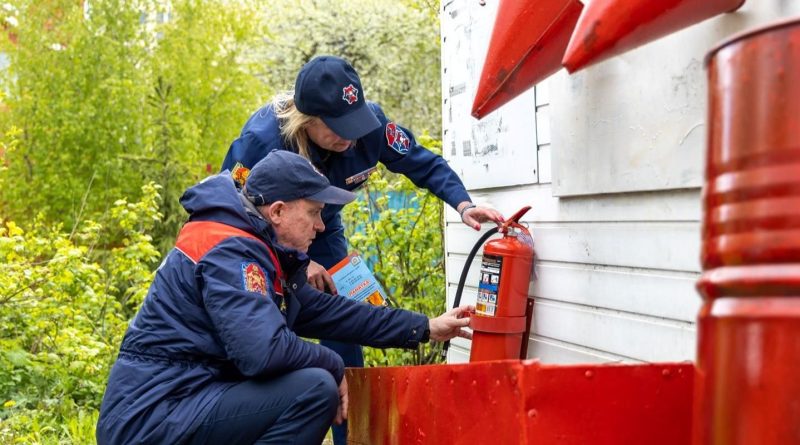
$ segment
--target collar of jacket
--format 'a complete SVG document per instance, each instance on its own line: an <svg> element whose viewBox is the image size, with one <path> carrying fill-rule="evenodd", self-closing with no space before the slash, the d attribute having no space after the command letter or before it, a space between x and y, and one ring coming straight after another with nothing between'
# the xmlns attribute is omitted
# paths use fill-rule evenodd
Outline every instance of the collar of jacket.
<svg viewBox="0 0 800 445"><path fill-rule="evenodd" d="M354 145L343 152L335 152L321 148L309 139L309 144L310 148L309 153L311 162L318 167L322 166L327 169L328 164L327 163L336 158L350 158L355 156L355 152L360 140L355 141Z"/></svg>
<svg viewBox="0 0 800 445"><path fill-rule="evenodd" d="M291 281L296 281L295 275L299 273L303 273L302 282L305 282L305 277L306 269L309 263L309 258L306 254L285 246L278 244L274 229L258 210L256 206L251 202L240 192L239 197L243 205L253 227L258 235L272 248L276 255L287 278Z"/></svg>

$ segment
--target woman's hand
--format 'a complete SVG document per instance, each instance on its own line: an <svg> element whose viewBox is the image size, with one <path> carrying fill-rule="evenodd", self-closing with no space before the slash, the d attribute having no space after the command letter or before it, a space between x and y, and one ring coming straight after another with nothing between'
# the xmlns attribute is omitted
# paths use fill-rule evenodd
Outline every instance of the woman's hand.
<svg viewBox="0 0 800 445"><path fill-rule="evenodd" d="M337 290L333 281L330 275L324 267L314 261L310 261L307 271L307 280L310 285L319 290L325 292L327 287L331 294L337 295Z"/></svg>
<svg viewBox="0 0 800 445"><path fill-rule="evenodd" d="M471 333L461 328L468 326L470 322L469 315L475 311L475 307L470 305L466 305L452 309L437 317L429 320L430 339L437 341L446 341L456 337L471 339L472 337Z"/></svg>
<svg viewBox="0 0 800 445"><path fill-rule="evenodd" d="M499 225L505 221L501 213L496 210L485 207L478 206L466 201L459 204L458 209L463 223L471 227L476 230L480 230L481 223L492 221Z"/></svg>

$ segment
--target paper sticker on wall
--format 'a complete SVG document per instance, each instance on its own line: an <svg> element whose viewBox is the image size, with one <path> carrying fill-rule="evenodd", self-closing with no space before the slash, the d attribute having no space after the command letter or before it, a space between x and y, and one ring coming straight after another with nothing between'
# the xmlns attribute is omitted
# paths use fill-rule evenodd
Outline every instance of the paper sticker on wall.
<svg viewBox="0 0 800 445"><path fill-rule="evenodd" d="M492 30L500 3L496 0L482 6L476 0L449 0L442 3L441 25L442 29L443 141L443 154L453 169L459 174L468 190L490 187L510 186L537 182L537 144L534 129L536 125L534 88L529 90L479 121L471 115L472 104L479 84L482 69L491 38Z"/></svg>

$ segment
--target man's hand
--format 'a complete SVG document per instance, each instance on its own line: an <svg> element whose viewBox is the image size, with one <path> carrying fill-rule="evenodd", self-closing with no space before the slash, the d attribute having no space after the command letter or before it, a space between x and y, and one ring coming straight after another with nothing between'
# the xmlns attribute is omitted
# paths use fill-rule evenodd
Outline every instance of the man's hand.
<svg viewBox="0 0 800 445"><path fill-rule="evenodd" d="M480 230L481 223L492 221L499 225L504 222L504 217L498 211L486 207L474 206L471 202L466 201L459 204L457 209L461 216L462 222L476 230Z"/></svg>
<svg viewBox="0 0 800 445"><path fill-rule="evenodd" d="M340 425L347 419L348 403L348 388L346 378L344 376L339 386L339 391L340 403L334 421L336 425Z"/></svg>
<svg viewBox="0 0 800 445"><path fill-rule="evenodd" d="M471 333L461 328L468 326L470 322L469 314L475 311L475 306L467 305L452 309L440 316L429 320L430 339L437 341L445 341L457 337L472 339Z"/></svg>
<svg viewBox="0 0 800 445"><path fill-rule="evenodd" d="M325 292L327 287L330 291L331 294L337 294L337 290L331 277L327 270L319 264L313 261L310 261L307 271L307 282L313 287L321 291Z"/></svg>

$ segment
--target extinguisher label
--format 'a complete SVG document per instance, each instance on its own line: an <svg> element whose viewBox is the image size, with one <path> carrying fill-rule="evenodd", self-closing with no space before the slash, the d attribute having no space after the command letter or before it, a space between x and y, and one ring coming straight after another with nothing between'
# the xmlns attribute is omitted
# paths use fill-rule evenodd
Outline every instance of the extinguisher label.
<svg viewBox="0 0 800 445"><path fill-rule="evenodd" d="M476 306L476 313L486 316L495 316L497 309L497 298L503 259L502 257L491 255L483 255L481 267L479 288Z"/></svg>

